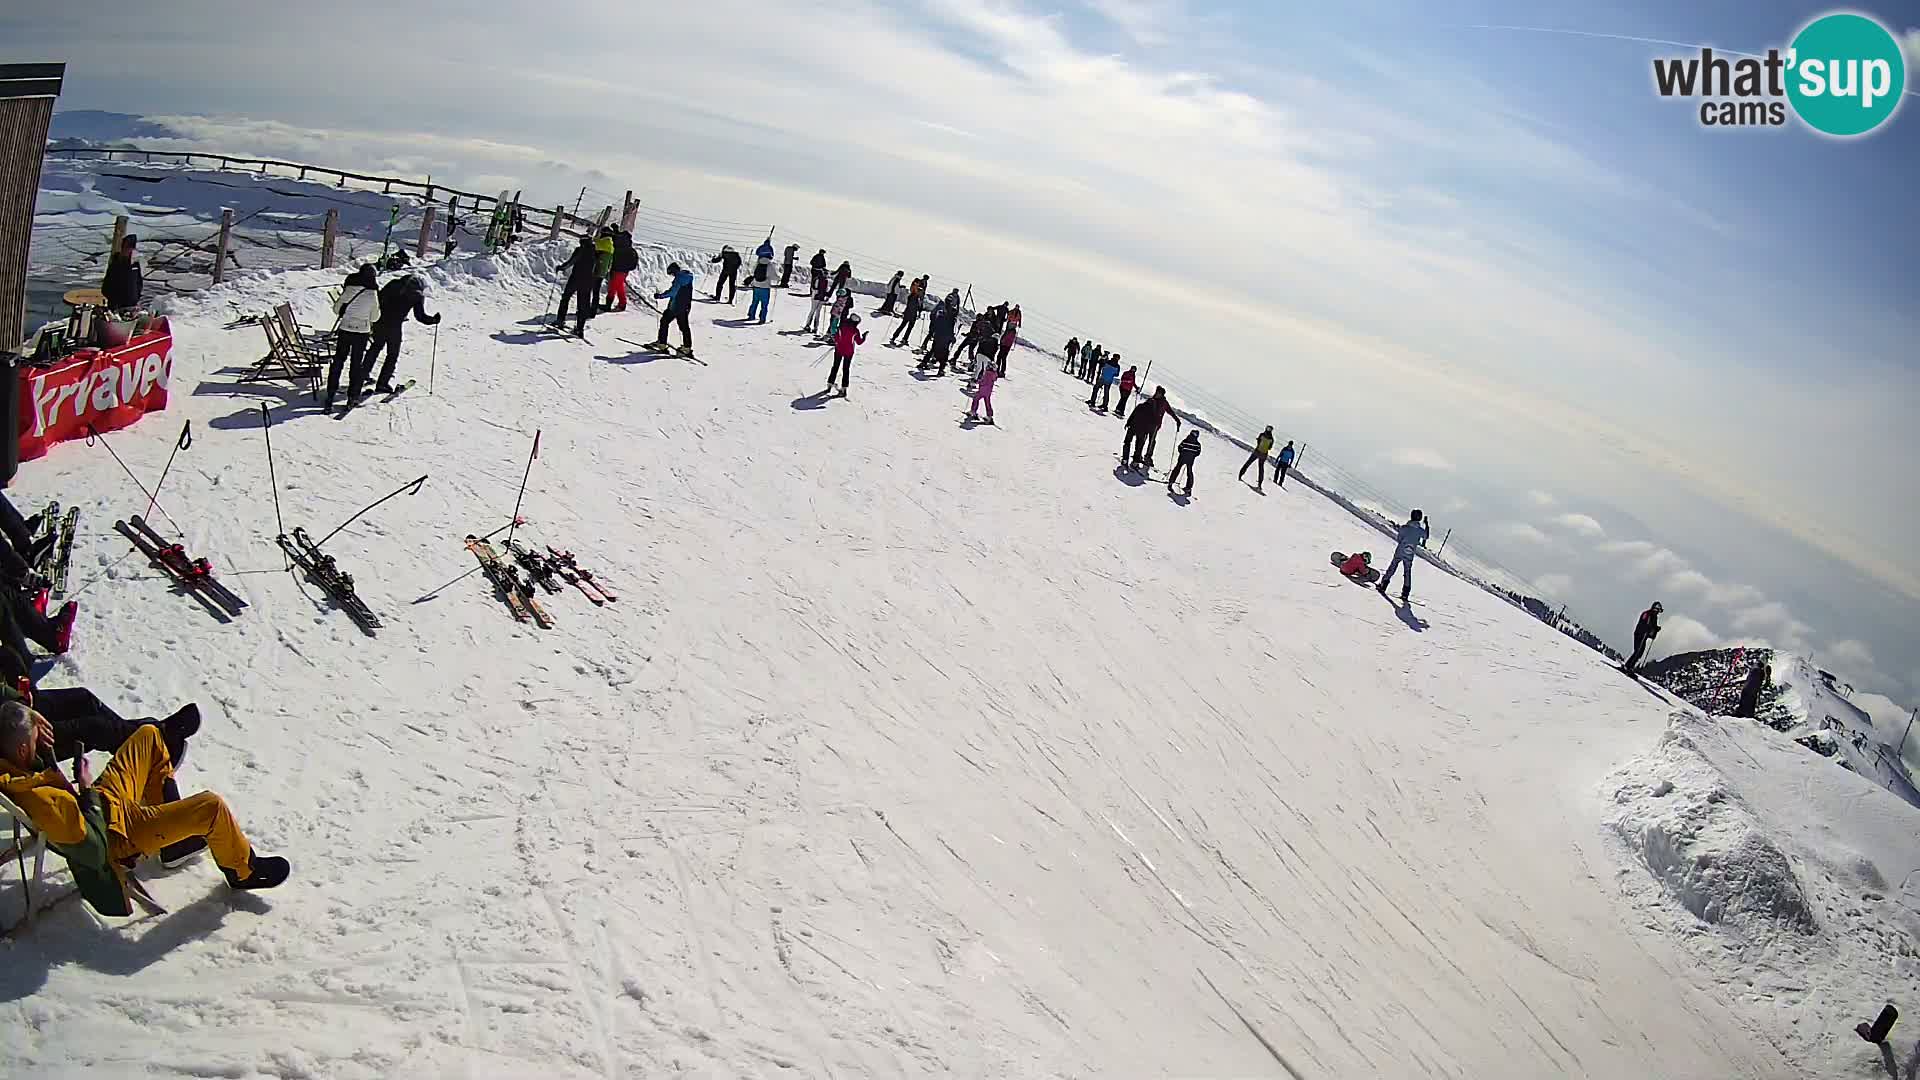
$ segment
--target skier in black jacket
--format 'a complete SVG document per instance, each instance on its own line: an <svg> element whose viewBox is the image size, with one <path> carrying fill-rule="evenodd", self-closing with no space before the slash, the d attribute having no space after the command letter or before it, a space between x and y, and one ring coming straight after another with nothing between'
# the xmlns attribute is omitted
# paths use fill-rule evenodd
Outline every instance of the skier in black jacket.
<svg viewBox="0 0 1920 1080"><path fill-rule="evenodd" d="M556 270L570 270L553 323L554 329L564 329L569 299L577 299L575 335L584 338L584 326L592 314L597 291L597 264L598 254L592 236L583 236L573 253Z"/></svg>
<svg viewBox="0 0 1920 1080"><path fill-rule="evenodd" d="M789 287L795 260L799 246L795 244L788 244L784 250L782 271L780 283L780 288L785 289Z"/></svg>
<svg viewBox="0 0 1920 1080"><path fill-rule="evenodd" d="M710 259L710 265L718 264L722 266L713 297L714 302L719 302L722 289L726 289L728 293L727 303L731 306L737 295L737 276L743 257L730 246L725 246L721 253Z"/></svg>
<svg viewBox="0 0 1920 1080"><path fill-rule="evenodd" d="M425 283L415 275L406 274L389 282L379 290L380 313L372 328L371 344L365 365L370 371L384 348L387 355L378 375L375 390L382 393L393 393L392 379L402 341L402 330L409 315L424 325L438 325L441 316L424 311Z"/></svg>
<svg viewBox="0 0 1920 1080"><path fill-rule="evenodd" d="M824 249L819 249L810 261L809 265L811 270L810 285L810 292L817 291L821 281L827 278L827 258Z"/></svg>
<svg viewBox="0 0 1920 1080"><path fill-rule="evenodd" d="M1630 675L1636 674L1639 663L1653 640L1660 633L1659 617L1663 612L1663 605L1656 601L1639 616L1634 631L1634 650L1623 666L1623 670Z"/></svg>
<svg viewBox="0 0 1920 1080"><path fill-rule="evenodd" d="M614 260L608 282L607 302L601 307L605 310L624 311L628 305L627 276L638 268L639 262L637 252L633 245L631 233L623 229L616 232L614 239L615 245Z"/></svg>
<svg viewBox="0 0 1920 1080"><path fill-rule="evenodd" d="M144 286L142 268L136 249L138 237L129 233L123 238L120 250L112 254L101 284L101 290L106 298L108 309L114 311L129 311L137 308L142 298Z"/></svg>

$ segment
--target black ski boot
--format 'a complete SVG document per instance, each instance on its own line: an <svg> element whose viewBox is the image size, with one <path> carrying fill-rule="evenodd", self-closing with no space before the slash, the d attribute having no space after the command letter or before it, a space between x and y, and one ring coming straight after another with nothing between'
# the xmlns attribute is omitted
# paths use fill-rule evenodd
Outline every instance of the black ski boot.
<svg viewBox="0 0 1920 1080"><path fill-rule="evenodd" d="M223 873L230 887L237 890L258 890L274 888L284 882L290 874L290 864L286 858L273 856L261 856L256 854L251 857L248 875L242 878L229 869L223 868Z"/></svg>

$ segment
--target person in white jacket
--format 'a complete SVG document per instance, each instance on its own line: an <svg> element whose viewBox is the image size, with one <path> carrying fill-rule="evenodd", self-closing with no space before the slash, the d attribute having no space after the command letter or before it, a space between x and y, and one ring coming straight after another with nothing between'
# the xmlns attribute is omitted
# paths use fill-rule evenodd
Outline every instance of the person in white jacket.
<svg viewBox="0 0 1920 1080"><path fill-rule="evenodd" d="M377 276L373 265L364 264L347 278L335 307L337 316L335 352L330 365L328 382L323 408L330 414L337 394L343 363L351 363L347 404L338 415L342 417L360 400L367 372L366 356L372 325L379 313Z"/></svg>

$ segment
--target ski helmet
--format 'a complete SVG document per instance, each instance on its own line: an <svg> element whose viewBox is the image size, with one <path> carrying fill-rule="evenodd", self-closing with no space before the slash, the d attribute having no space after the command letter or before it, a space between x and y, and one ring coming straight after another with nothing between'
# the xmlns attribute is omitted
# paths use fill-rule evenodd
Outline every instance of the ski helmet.
<svg viewBox="0 0 1920 1080"><path fill-rule="evenodd" d="M1419 521L1423 519L1423 512L1417 508L1411 511L1411 520L1415 521Z"/></svg>
<svg viewBox="0 0 1920 1080"><path fill-rule="evenodd" d="M1664 611L1663 605L1657 601L1651 605L1651 610L1656 613L1660 613Z"/></svg>
<svg viewBox="0 0 1920 1080"><path fill-rule="evenodd" d="M677 263L678 262L670 262L666 268L666 273L670 275L677 275L681 269Z"/></svg>
<svg viewBox="0 0 1920 1080"><path fill-rule="evenodd" d="M845 316L843 321L849 325L858 325L861 320L858 313L850 312Z"/></svg>

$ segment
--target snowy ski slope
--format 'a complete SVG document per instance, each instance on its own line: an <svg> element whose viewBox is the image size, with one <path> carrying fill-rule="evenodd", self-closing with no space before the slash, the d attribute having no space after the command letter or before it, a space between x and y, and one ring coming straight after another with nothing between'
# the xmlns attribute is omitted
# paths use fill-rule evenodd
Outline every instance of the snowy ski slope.
<svg viewBox="0 0 1920 1080"><path fill-rule="evenodd" d="M1242 455L1210 438L1190 505L1114 473L1121 424L1088 411L1054 359L1022 349L996 395L1000 426L963 429L958 379L918 379L875 318L847 400L818 399L828 363L797 336L803 301L779 296L769 327L733 325L747 305L694 307L699 363L638 351L654 327L645 310L600 318L587 345L534 332L556 250L437 267L429 306L443 312L434 396L425 383L432 331L410 325L403 372L422 384L339 422L219 372L259 355L260 332L221 324L289 296L318 323L323 272L252 276L176 307L175 405L111 441L150 483L185 417L197 428L160 501L253 607L223 626L139 562L109 525L145 504L104 451L71 444L28 466L11 493L24 506L55 496L84 507L72 578L84 608L75 646L45 683L87 685L132 715L198 699L207 715L182 782L224 791L260 845L294 860L287 888L235 901L204 862L151 879L172 914L103 931L69 903L0 954L0 1074L16 1076L616 1077L1773 1077L1873 1075L1878 1055L1839 1026L1916 987L1912 927L1920 855L1890 796L1799 749L1746 781L1756 792L1800 766L1835 816L1817 821L1774 803L1753 815L1791 873L1848 846L1850 872L1807 880L1814 929L1698 919L1633 846L1667 795L1624 786L1671 767L1682 795L1721 782L1664 734L1672 704L1525 612L1421 564L1410 611L1337 579L1326 553L1383 542L1350 514L1295 485L1260 496L1232 480ZM559 594L552 631L515 625L458 541L505 521L536 429L544 433L525 510L533 537L573 549L621 594L604 609ZM283 512L318 533L421 472L425 489L386 504L329 544L387 626L371 641L280 563L258 413L270 403ZM1738 932L1741 965L1715 959Z"/></svg>

